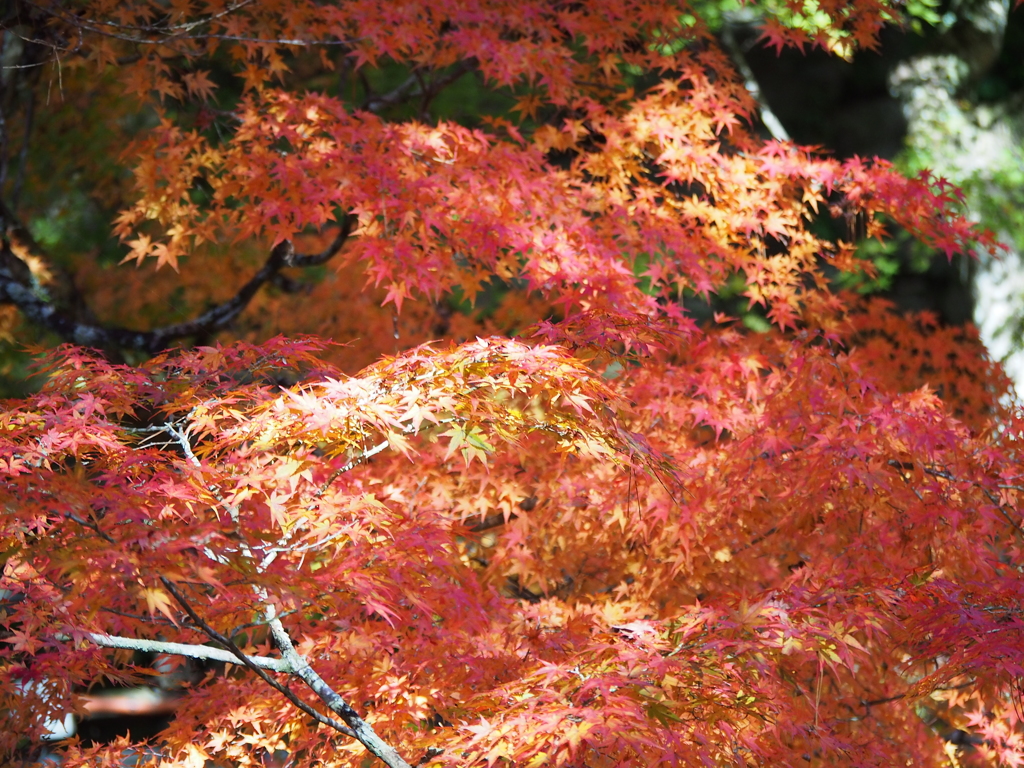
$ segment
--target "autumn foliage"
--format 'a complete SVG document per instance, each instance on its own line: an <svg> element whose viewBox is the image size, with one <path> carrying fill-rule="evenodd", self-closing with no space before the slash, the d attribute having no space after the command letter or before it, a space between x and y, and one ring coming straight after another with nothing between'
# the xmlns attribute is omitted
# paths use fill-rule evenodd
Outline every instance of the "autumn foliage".
<svg viewBox="0 0 1024 768"><path fill-rule="evenodd" d="M405 2L83 0L18 4L46 59L35 88L52 90L42 131L83 130L93 151L82 157L55 141L45 163L94 177L129 266L113 267L82 253L55 265L6 206L0 284L10 333L37 339L40 392L6 404L0 420L0 759L32 759L39 736L101 686L152 685L180 671L174 720L156 740L55 744L66 765L257 765L402 766L935 766L1024 762L1020 683L1024 674L1021 418L1007 382L971 332L835 290L837 273L872 274L856 243L899 228L947 255L997 246L958 215L958 192L936 177L905 178L883 160L848 159L761 138L756 106L704 20L707 6L655 0ZM870 48L881 25L901 21L895 3L828 3L768 8L768 43ZM40 211L67 181L58 172L25 185L25 208ZM458 85L498 107L436 106ZM76 311L69 290L93 301L91 314ZM714 303L739 280L743 301Z"/></svg>

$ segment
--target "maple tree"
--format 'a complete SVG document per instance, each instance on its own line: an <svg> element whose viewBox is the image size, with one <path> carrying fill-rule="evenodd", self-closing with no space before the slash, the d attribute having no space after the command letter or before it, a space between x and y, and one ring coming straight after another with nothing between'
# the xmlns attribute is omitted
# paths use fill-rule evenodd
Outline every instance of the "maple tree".
<svg viewBox="0 0 1024 768"><path fill-rule="evenodd" d="M89 136L90 156L49 143L45 163L63 171L30 179L6 154L0 291L8 334L38 332L40 391L6 404L0 423L3 576L0 582L0 752L10 758L101 685L147 685L188 663L207 665L181 682L174 721L151 744L63 745L63 764L257 765L285 753L289 765L754 765L948 765L1024 761L1019 688L1024 671L1020 418L1008 384L972 333L835 290L836 273L873 274L855 241L899 228L948 255L998 245L958 216L959 192L926 173L907 179L883 161L830 159L824 152L759 138L753 101L705 23L705 7L657 0L402 2L83 0L73 3L19 2L8 22L29 76L15 95L26 119L5 129L6 147L29 146L37 108L55 137L89 119L135 125L130 138L109 124ZM97 263L96 253L53 259L19 214L68 189L71 170L96 180L96 201L119 209L113 228L133 269ZM816 44L846 54L901 18L897 4L858 2L769 5L768 44ZM739 280L746 306L703 310ZM494 102L466 116L445 92ZM754 333L737 319L745 310L765 327Z"/></svg>

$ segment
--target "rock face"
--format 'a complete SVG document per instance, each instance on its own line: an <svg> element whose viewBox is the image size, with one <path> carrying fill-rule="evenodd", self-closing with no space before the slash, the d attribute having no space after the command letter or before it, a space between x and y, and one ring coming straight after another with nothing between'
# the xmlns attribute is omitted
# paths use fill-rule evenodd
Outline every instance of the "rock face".
<svg viewBox="0 0 1024 768"><path fill-rule="evenodd" d="M1007 168L1024 168L1019 118L1024 112L1024 65L1019 54L1024 40L1024 8L1011 13L1008 0L968 0L920 31L885 29L878 52L861 51L849 62L819 50L811 52L783 51L780 56L757 43L755 25L750 18L735 22L724 37L748 78L755 78L762 102L792 141L821 146L841 157L876 156L893 160L900 152L910 164L928 167L967 190L971 214L1011 244L1024 233L1003 230L1001 222L985 215L993 203L984 197L1001 191L990 181ZM949 264L943 256L924 258L907 246L894 254L900 263L887 294L907 310L932 309L948 324L976 320L989 346L1000 357L1011 349L1010 336L1024 337L1024 268L1016 251L997 265L960 258ZM1023 364L1018 379L1024 380Z"/></svg>
<svg viewBox="0 0 1024 768"><path fill-rule="evenodd" d="M786 128L791 138L798 143L822 146L842 157L877 155L891 160L902 149L907 123L900 100L889 91L888 74L911 53L905 34L885 30L880 52L861 52L850 62L820 50L809 51L805 54L787 49L780 56L754 42L754 29L747 28L742 41L747 61L759 84L764 98Z"/></svg>

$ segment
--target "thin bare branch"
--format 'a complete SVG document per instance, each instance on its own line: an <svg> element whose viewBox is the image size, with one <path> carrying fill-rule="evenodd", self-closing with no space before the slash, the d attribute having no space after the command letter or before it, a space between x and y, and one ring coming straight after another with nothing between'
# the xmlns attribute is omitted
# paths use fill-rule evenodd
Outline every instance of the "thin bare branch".
<svg viewBox="0 0 1024 768"><path fill-rule="evenodd" d="M413 98L421 98L421 112L425 112L430 102L443 88L477 66L477 59L467 59L456 64L447 72L427 82L421 72L417 70L398 86L387 93L379 96L372 96L369 91L362 107L368 111L377 112ZM364 87L369 88L368 82L364 81Z"/></svg>
<svg viewBox="0 0 1024 768"><path fill-rule="evenodd" d="M244 0L229 7L222 12L189 22L162 27L153 25L149 26L122 24L113 21L86 19L63 12L53 5L42 5L31 0L23 0L28 4L78 30L84 30L101 36L141 45L169 46L175 42L217 40L305 47L314 46L349 46L358 40L309 40L290 38L262 38L225 34L195 32L201 27L251 4L255 0Z"/></svg>

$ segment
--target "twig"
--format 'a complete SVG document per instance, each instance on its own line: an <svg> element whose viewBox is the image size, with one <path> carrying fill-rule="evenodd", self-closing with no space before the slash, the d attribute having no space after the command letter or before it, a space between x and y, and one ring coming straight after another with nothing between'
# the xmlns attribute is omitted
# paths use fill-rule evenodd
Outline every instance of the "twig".
<svg viewBox="0 0 1024 768"><path fill-rule="evenodd" d="M1024 527L1018 522L1013 519L1005 508L999 501L996 495L976 481L972 481L971 484L980 489L1006 520L1018 533L1024 536ZM949 481L956 481L956 477L948 472L923 465L922 469L925 473ZM888 463L894 465L893 460ZM1005 486L998 486L1001 488Z"/></svg>
<svg viewBox="0 0 1024 768"><path fill-rule="evenodd" d="M87 20L61 12L52 5L44 6L31 0L23 0L42 12L60 20L80 31L85 30L101 36L142 45L168 46L172 43L181 41L218 40L308 47L313 45L348 46L359 40L308 40L288 38L260 38L237 35L209 33L193 33L196 28L224 16L249 4L253 0L245 0L218 13L192 22L164 27L131 25L102 20ZM125 34L129 32L148 34L153 37ZM164 29L173 31L168 35Z"/></svg>

